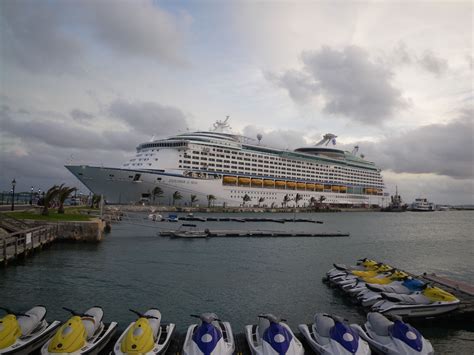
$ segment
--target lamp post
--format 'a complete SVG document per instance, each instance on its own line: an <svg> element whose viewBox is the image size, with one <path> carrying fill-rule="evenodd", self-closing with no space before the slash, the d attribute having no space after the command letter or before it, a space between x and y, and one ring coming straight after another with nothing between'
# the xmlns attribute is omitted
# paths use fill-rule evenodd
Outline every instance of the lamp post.
<svg viewBox="0 0 474 355"><path fill-rule="evenodd" d="M14 211L14 203L15 191L16 181L14 178L11 183L12 183L12 198L11 211Z"/></svg>
<svg viewBox="0 0 474 355"><path fill-rule="evenodd" d="M33 193L34 189L32 185L31 187L30 200L30 205L34 204L33 203Z"/></svg>

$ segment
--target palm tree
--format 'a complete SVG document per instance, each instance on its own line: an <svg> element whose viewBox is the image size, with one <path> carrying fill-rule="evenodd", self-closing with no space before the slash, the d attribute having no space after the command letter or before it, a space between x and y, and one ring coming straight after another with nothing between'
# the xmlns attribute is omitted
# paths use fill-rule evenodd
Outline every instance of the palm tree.
<svg viewBox="0 0 474 355"><path fill-rule="evenodd" d="M260 204L265 201L265 198L264 197L260 197L258 201L258 207L260 207Z"/></svg>
<svg viewBox="0 0 474 355"><path fill-rule="evenodd" d="M216 197L214 195L210 194L211 195L207 195L208 204L208 208L210 208L213 200L216 200Z"/></svg>
<svg viewBox="0 0 474 355"><path fill-rule="evenodd" d="M243 203L244 207L246 203L247 202L251 201L251 197L247 194L246 193L243 197Z"/></svg>
<svg viewBox="0 0 474 355"><path fill-rule="evenodd" d="M288 194L286 194L283 199L282 206L282 207L285 206L285 208L290 200L291 200Z"/></svg>
<svg viewBox="0 0 474 355"><path fill-rule="evenodd" d="M57 185L55 185L49 189L43 197L43 206L42 215L46 216L50 214L49 213L48 209L50 206L52 202L57 196L59 192L59 188L61 188Z"/></svg>
<svg viewBox="0 0 474 355"><path fill-rule="evenodd" d="M190 199L191 207L193 207L194 202L197 202L198 200L196 195L191 194Z"/></svg>
<svg viewBox="0 0 474 355"><path fill-rule="evenodd" d="M100 196L102 195L94 194L93 195L91 199L91 208L99 208L100 202L102 197Z"/></svg>
<svg viewBox="0 0 474 355"><path fill-rule="evenodd" d="M152 190L153 202L155 202L156 197L160 198L163 194L163 190L158 186L157 186Z"/></svg>
<svg viewBox="0 0 474 355"><path fill-rule="evenodd" d="M59 204L58 210L58 214L64 214L64 203L67 198L71 195L71 193L77 190L75 187L71 187L63 186L65 184L63 184L58 188L58 192L57 196Z"/></svg>
<svg viewBox="0 0 474 355"><path fill-rule="evenodd" d="M172 196L172 202L173 206L175 205L175 201L179 200L183 197L182 196L179 191L175 191Z"/></svg>
<svg viewBox="0 0 474 355"><path fill-rule="evenodd" d="M327 199L323 196L320 196L319 199L319 207L322 207L323 201Z"/></svg>
<svg viewBox="0 0 474 355"><path fill-rule="evenodd" d="M314 196L310 198L309 205L310 207L314 207L316 204L317 200Z"/></svg>
<svg viewBox="0 0 474 355"><path fill-rule="evenodd" d="M303 196L301 194L297 193L295 197L295 207L298 207L298 202L303 199Z"/></svg>

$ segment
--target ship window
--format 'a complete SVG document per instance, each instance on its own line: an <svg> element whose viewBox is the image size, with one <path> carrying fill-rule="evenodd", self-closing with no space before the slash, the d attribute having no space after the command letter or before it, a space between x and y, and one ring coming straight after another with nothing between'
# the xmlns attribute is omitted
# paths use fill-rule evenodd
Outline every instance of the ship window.
<svg viewBox="0 0 474 355"><path fill-rule="evenodd" d="M133 177L133 181L139 181L139 180L141 176L141 174L135 174L134 179Z"/></svg>

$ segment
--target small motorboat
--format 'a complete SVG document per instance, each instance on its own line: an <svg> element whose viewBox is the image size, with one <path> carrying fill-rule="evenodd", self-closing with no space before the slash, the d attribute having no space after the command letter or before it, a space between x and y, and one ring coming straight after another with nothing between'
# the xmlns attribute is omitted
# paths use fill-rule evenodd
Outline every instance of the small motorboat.
<svg viewBox="0 0 474 355"><path fill-rule="evenodd" d="M258 324L254 325L247 325L245 328L245 334L248 344L253 355L283 355L287 354L292 355L304 355L304 349L301 343L295 336L291 329L285 322L286 321L271 314L262 314L258 316Z"/></svg>
<svg viewBox="0 0 474 355"><path fill-rule="evenodd" d="M53 337L48 342L44 344L41 350L41 355L64 354L72 354L76 355L83 354L99 354L110 340L117 328L117 322L112 322L107 325L102 322L104 313L101 307L92 307L83 313L79 313L71 309L63 307L65 310L70 312L73 316L58 329Z"/></svg>
<svg viewBox="0 0 474 355"><path fill-rule="evenodd" d="M300 324L298 327L301 332L314 351L319 354L336 355L368 355L372 353L367 342L360 337L357 330L354 326L347 324L345 320L340 317L321 313L317 313L314 317L314 324Z"/></svg>
<svg viewBox="0 0 474 355"><path fill-rule="evenodd" d="M0 354L28 354L37 349L52 336L54 332L60 325L60 321L55 321L48 323L45 318L47 312L45 306L36 306L23 313L15 312L1 306L0 309L7 313L4 317L0 319Z"/></svg>
<svg viewBox="0 0 474 355"><path fill-rule="evenodd" d="M126 354L140 354L153 355L164 354L170 345L172 335L175 329L175 324L161 324L161 313L156 309L152 308L143 313L132 310L129 310L136 314L139 318L130 324L118 339L114 347L113 354L119 355Z"/></svg>
<svg viewBox="0 0 474 355"><path fill-rule="evenodd" d="M233 355L235 348L235 342L230 323L221 321L215 313L204 313L200 315L190 315L201 320L200 324L194 324L189 327L186 336L183 347L183 355Z"/></svg>
<svg viewBox="0 0 474 355"><path fill-rule="evenodd" d="M368 313L367 317L367 321L364 326L365 330L357 325L354 326L361 338L368 342L373 349L382 354L397 355L431 355L435 353L430 342L422 336L420 332L409 324L404 322L400 317L394 316L392 322L380 313Z"/></svg>

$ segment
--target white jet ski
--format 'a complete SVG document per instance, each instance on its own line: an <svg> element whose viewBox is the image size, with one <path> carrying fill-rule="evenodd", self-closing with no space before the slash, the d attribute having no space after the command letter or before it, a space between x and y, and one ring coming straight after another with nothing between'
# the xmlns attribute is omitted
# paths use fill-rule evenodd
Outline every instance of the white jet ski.
<svg viewBox="0 0 474 355"><path fill-rule="evenodd" d="M422 336L420 332L407 323L403 322L400 317L395 316L393 322L388 319L379 313L369 313L365 325L365 332L359 325L354 325L361 337L368 342L373 349L382 354L395 355L431 355L435 353L430 342Z"/></svg>
<svg viewBox="0 0 474 355"><path fill-rule="evenodd" d="M300 341L295 336L288 325L284 323L284 320L278 318L271 314L263 314L258 316L259 317L259 321L257 325L247 325L245 328L245 335L251 351L253 355L282 355L286 354L293 355L304 355L304 349Z"/></svg>
<svg viewBox="0 0 474 355"><path fill-rule="evenodd" d="M356 329L353 325L349 325L340 317L321 313L317 313L314 318L314 323L309 325L301 324L298 327L314 351L319 354L336 355L368 355L372 353L367 342L360 337Z"/></svg>
<svg viewBox="0 0 474 355"><path fill-rule="evenodd" d="M125 354L142 354L151 355L164 354L170 345L172 335L175 329L175 324L161 324L161 313L156 309L148 309L144 314L130 309L130 311L136 314L139 318L130 324L118 339L114 347L112 354L120 355Z"/></svg>
<svg viewBox="0 0 474 355"><path fill-rule="evenodd" d="M3 318L0 318L0 354L4 355L9 354L29 354L38 348L53 335L55 329L59 328L60 322L56 321L49 323L45 320L46 312L46 308L42 306L35 306L24 313L14 312L6 308L0 307L3 310L7 313Z"/></svg>
<svg viewBox="0 0 474 355"><path fill-rule="evenodd" d="M103 317L103 311L101 307L92 307L82 314L75 311L64 307L62 308L70 312L73 316L58 329L52 339L42 346L41 355L62 354L72 354L76 355L83 354L98 354L106 345L109 342L117 327L117 322L112 322L106 326L102 321Z"/></svg>
<svg viewBox="0 0 474 355"><path fill-rule="evenodd" d="M199 324L193 324L188 329L183 347L183 355L232 355L235 349L235 343L230 323L221 321L215 313L204 313L200 315L191 315L192 317L199 318L202 322Z"/></svg>

